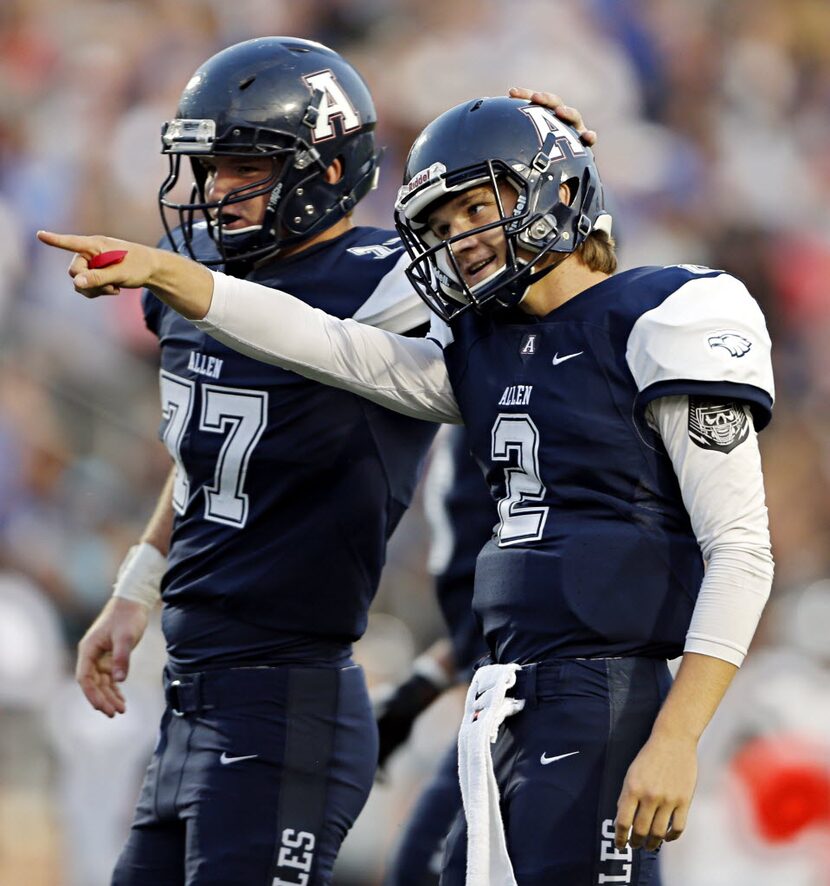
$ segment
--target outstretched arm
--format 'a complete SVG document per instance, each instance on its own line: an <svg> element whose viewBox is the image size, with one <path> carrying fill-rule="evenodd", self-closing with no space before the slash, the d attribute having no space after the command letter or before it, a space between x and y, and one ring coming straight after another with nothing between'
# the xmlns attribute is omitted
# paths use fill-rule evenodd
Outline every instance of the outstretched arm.
<svg viewBox="0 0 830 886"><path fill-rule="evenodd" d="M460 412L451 388L440 345L432 339L409 338L349 320L334 318L279 290L210 271L195 262L165 251L101 236L64 235L40 231L37 237L44 243L76 253L68 270L78 292L89 298L118 293L121 287L146 287L184 317L193 321L212 337L249 356L294 371L309 378L356 393L395 411L424 420L454 423L460 422ZM126 253L118 263L90 270L91 258L112 250Z"/></svg>
<svg viewBox="0 0 830 886"><path fill-rule="evenodd" d="M460 413L450 384L441 346L433 339L405 337L351 320L339 320L282 292L222 274L216 274L210 311L197 326L219 341L255 359L275 364L322 383L345 389L406 415L430 421L460 423Z"/></svg>

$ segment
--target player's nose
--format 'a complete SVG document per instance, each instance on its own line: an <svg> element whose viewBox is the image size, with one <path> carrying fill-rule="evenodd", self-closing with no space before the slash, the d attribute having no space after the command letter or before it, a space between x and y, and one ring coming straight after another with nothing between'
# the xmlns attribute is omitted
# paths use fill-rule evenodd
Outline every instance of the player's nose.
<svg viewBox="0 0 830 886"><path fill-rule="evenodd" d="M218 201L222 199L232 190L238 185L232 174L219 169L210 177L206 183L206 195L210 201Z"/></svg>
<svg viewBox="0 0 830 886"><path fill-rule="evenodd" d="M461 237L455 245L455 249L468 249L474 247L478 241L478 235L476 232L476 225L472 223L469 219L463 218L451 223L450 228L450 237Z"/></svg>
<svg viewBox="0 0 830 886"><path fill-rule="evenodd" d="M207 182L206 188L206 196L209 201L219 201L227 194L228 188L222 184L222 179L217 177Z"/></svg>

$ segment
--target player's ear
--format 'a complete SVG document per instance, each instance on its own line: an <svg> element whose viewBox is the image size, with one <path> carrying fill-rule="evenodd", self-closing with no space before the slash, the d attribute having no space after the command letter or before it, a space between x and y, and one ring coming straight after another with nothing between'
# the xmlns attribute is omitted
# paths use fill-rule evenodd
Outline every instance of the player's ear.
<svg viewBox="0 0 830 886"><path fill-rule="evenodd" d="M569 206L571 202L571 190L567 182L562 182L559 187L559 199L562 204Z"/></svg>
<svg viewBox="0 0 830 886"><path fill-rule="evenodd" d="M335 184L339 182L343 175L343 165L342 161L338 156L325 171L325 181L330 184Z"/></svg>

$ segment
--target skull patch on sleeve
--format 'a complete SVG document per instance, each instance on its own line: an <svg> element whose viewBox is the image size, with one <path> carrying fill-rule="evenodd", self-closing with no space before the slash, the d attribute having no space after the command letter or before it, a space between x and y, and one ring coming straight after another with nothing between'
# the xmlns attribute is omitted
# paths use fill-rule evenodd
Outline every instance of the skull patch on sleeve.
<svg viewBox="0 0 830 886"><path fill-rule="evenodd" d="M749 420L745 405L735 401L725 401L699 397L689 397L689 418L688 423L689 435L695 444L703 449L729 453L747 438L749 430Z"/></svg>

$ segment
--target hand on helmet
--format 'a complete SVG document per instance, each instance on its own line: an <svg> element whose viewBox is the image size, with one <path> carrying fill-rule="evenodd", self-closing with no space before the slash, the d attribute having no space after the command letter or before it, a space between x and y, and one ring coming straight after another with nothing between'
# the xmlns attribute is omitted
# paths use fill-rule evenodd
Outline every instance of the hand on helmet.
<svg viewBox="0 0 830 886"><path fill-rule="evenodd" d="M595 146L597 139L597 135L595 131L587 129L581 114L578 109L565 105L560 96L550 92L542 92L520 87L512 87L507 91L510 97L531 101L551 110L562 120L574 128L578 132L583 143L590 147Z"/></svg>

